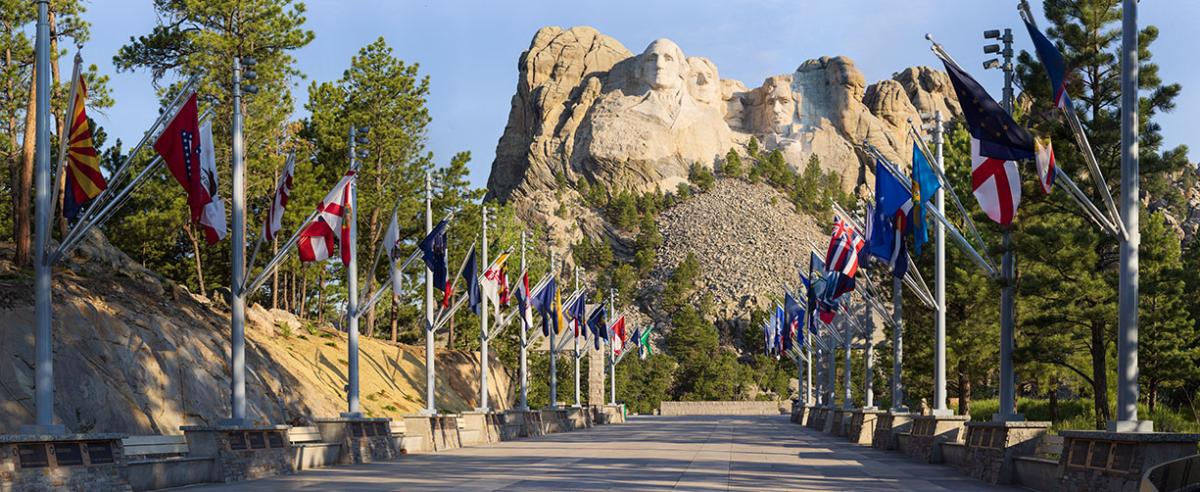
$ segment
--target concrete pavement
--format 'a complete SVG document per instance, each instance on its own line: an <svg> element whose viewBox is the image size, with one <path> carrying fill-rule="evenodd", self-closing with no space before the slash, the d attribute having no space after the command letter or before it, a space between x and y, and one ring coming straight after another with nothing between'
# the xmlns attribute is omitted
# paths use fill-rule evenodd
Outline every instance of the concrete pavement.
<svg viewBox="0 0 1200 492"><path fill-rule="evenodd" d="M930 491L1007 490L964 477L950 466L916 464L897 452L885 452L858 445L790 423L787 416L741 417L631 417L628 424L599 426L592 429L438 453L406 456L398 461L312 470L289 476L233 484L193 487L189 489L220 491L333 490L345 491L492 490L782 490L899 490Z"/></svg>

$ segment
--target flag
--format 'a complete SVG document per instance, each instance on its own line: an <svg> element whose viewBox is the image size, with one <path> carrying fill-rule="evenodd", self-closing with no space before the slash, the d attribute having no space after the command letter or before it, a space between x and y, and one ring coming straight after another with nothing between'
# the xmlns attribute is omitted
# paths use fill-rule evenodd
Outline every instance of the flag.
<svg viewBox="0 0 1200 492"><path fill-rule="evenodd" d="M483 274L479 282L483 295L493 307L494 316L499 317L499 310L502 304L501 295L501 288L508 282L504 278L504 266L508 257L508 253L502 253Z"/></svg>
<svg viewBox="0 0 1200 492"><path fill-rule="evenodd" d="M644 360L649 356L653 355L652 348L650 342L650 333L653 328L653 324L641 332L638 344L640 358Z"/></svg>
<svg viewBox="0 0 1200 492"><path fill-rule="evenodd" d="M784 323L784 319L786 315L782 307L777 305L775 313L772 320L775 325L774 331L775 333L775 344L774 342L775 352L777 355L781 353L784 347L784 335L785 328Z"/></svg>
<svg viewBox="0 0 1200 492"><path fill-rule="evenodd" d="M526 271L522 271L518 279L517 289L515 293L522 323L524 328L528 328L532 326L532 317L530 287L528 279L528 275Z"/></svg>
<svg viewBox="0 0 1200 492"><path fill-rule="evenodd" d="M282 227L282 221L285 210L293 185L295 154L290 154L287 160L270 205L266 212L266 217L264 221L263 238L267 241L273 240ZM389 233L396 232L396 236L393 241L399 241L398 228L395 231L389 228ZM392 224L396 224L396 217L393 213ZM393 248L389 246L387 251L392 252Z"/></svg>
<svg viewBox="0 0 1200 492"><path fill-rule="evenodd" d="M835 306L838 299L844 294L852 291L855 287L855 277L859 263L859 253L866 243L853 227L839 217L835 217L834 226L825 260L826 285L819 293L818 301L821 306L819 310L823 319L831 322L835 314L830 306Z"/></svg>
<svg viewBox="0 0 1200 492"><path fill-rule="evenodd" d="M542 316L542 332L544 336L550 336L550 324L554 324L554 331L558 332L558 314L555 310L555 300L558 296L555 278L551 277L546 285L534 298L534 306Z"/></svg>
<svg viewBox="0 0 1200 492"><path fill-rule="evenodd" d="M1016 161L984 156L982 152L983 141L971 137L972 181L973 193L981 207L991 220L1002 225L1011 224L1020 202L1021 194L1021 186Z"/></svg>
<svg viewBox="0 0 1200 492"><path fill-rule="evenodd" d="M66 172L66 184L62 214L69 220L74 220L84 204L94 198L107 188L107 184L100 170L99 157L94 145L92 132L86 111L87 88L82 74L76 82L78 86L70 118L70 126L68 133Z"/></svg>
<svg viewBox="0 0 1200 492"><path fill-rule="evenodd" d="M606 315L606 306L602 304L593 310L588 318L587 323L588 328L593 332L593 336L594 346L597 351L601 348L601 339L607 339L606 328L604 323L604 319Z"/></svg>
<svg viewBox="0 0 1200 492"><path fill-rule="evenodd" d="M215 150L213 138L211 121L205 121L200 128L200 139L201 147L200 158L201 184L209 198L203 207L199 221L204 230L207 244L211 245L216 243L225 237L227 231L224 205L218 194L218 178L215 161Z"/></svg>
<svg viewBox="0 0 1200 492"><path fill-rule="evenodd" d="M804 310L800 304L790 292L786 292L784 302L785 319L784 323L785 329L785 350L790 349L793 344L793 336L799 344L803 345L803 323Z"/></svg>
<svg viewBox="0 0 1200 492"><path fill-rule="evenodd" d="M462 272L462 278L466 281L469 307L476 315L480 314L480 305L482 300L482 296L475 251L474 246L472 246L468 253L467 262Z"/></svg>
<svg viewBox="0 0 1200 492"><path fill-rule="evenodd" d="M298 246L300 259L304 262L322 261L332 256L339 237L344 249L348 249L348 236L340 236L336 232L344 229L343 224L349 216L349 204L355 175L354 171L348 171L318 205L316 218L301 231ZM348 265L348 254L343 254L344 262Z"/></svg>
<svg viewBox="0 0 1200 492"><path fill-rule="evenodd" d="M1032 40L1038 57L1046 71L1051 84L1053 101L1056 107L1067 109L1071 108L1071 103L1066 90L1066 77L1067 73L1065 61L1056 46L1040 31L1026 19L1025 24Z"/></svg>
<svg viewBox="0 0 1200 492"><path fill-rule="evenodd" d="M449 221L443 218L419 244L419 247L423 253L423 260L426 266L432 272L433 285L443 291L443 308L448 307L449 301L452 295L452 287L451 280L448 276L447 255L447 242L446 229Z"/></svg>
<svg viewBox="0 0 1200 492"><path fill-rule="evenodd" d="M625 329L625 317L622 315L609 327L610 339L614 354L619 356L624 347L625 342L628 340Z"/></svg>
<svg viewBox="0 0 1200 492"><path fill-rule="evenodd" d="M929 202L935 195L941 186L933 167L916 143L913 143L913 164L912 183L913 209L911 221L913 226L914 248L917 255L921 255L922 247L928 240L928 229L926 219L926 210Z"/></svg>
<svg viewBox="0 0 1200 492"><path fill-rule="evenodd" d="M1033 158L1034 154L1033 138L1027 130L1016 123L1013 119L973 78L954 63L943 60L963 112L963 116L971 136L980 141L979 155L1002 160L1012 161Z"/></svg>
<svg viewBox="0 0 1200 492"><path fill-rule="evenodd" d="M572 325L574 329L574 336L578 337L581 336L586 340L586 330L582 329L585 322L587 298L582 292L568 308L568 313L572 320Z"/></svg>
<svg viewBox="0 0 1200 492"><path fill-rule="evenodd" d="M1036 162L1040 186L1045 194L1050 194L1052 190L1054 181L1056 174L1056 162L1051 140L1047 137L1046 139L1035 139L1036 158Z"/></svg>
<svg viewBox="0 0 1200 492"><path fill-rule="evenodd" d="M764 340L764 352L767 356L771 355L772 344L773 340L773 334L771 328L772 326L769 320L764 320L762 327Z"/></svg>
<svg viewBox="0 0 1200 492"><path fill-rule="evenodd" d="M875 204L870 210L870 230L868 253L887 263L895 277L903 277L907 270L907 255L904 239L904 233L907 229L907 219L913 210L914 196L905 189L903 183L880 161L876 161Z"/></svg>
<svg viewBox="0 0 1200 492"><path fill-rule="evenodd" d="M511 295L508 277L507 263L505 262L500 264L499 277L498 299L501 306L508 307ZM507 259L507 255L505 255L505 259Z"/></svg>
<svg viewBox="0 0 1200 492"><path fill-rule="evenodd" d="M199 224L205 208L213 199L208 190L215 189L215 172L211 175L204 169L201 155L202 140L198 120L197 97L194 92L182 106L155 142L154 147L166 164L175 180L183 187L186 193L192 221Z"/></svg>
<svg viewBox="0 0 1200 492"><path fill-rule="evenodd" d="M394 211L383 240L389 260L389 269L392 285L393 295L400 295L402 288L402 276L397 264L400 255L399 250L399 229L397 217L397 212ZM287 194L283 194L283 200L286 203ZM290 175L287 180L290 184ZM275 195L278 199L279 194ZM263 232L269 232L269 229ZM277 232L278 228L274 230Z"/></svg>
<svg viewBox="0 0 1200 492"><path fill-rule="evenodd" d="M556 289L554 296L554 310L555 322L554 326L556 335L561 335L563 330L565 327L564 312L561 300L561 291Z"/></svg>

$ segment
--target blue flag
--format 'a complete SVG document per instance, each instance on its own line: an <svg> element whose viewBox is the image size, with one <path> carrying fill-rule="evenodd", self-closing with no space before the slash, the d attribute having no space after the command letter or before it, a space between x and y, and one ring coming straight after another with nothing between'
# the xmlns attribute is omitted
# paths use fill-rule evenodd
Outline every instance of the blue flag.
<svg viewBox="0 0 1200 492"><path fill-rule="evenodd" d="M970 134L979 141L979 155L1005 161L1016 161L1035 158L1034 138L1025 128L1016 123L1013 119L986 91L977 81L955 64L943 60L946 69L963 112L963 116Z"/></svg>
<svg viewBox="0 0 1200 492"><path fill-rule="evenodd" d="M776 336L776 348L778 354L785 350L790 348L790 336L786 322L786 314L783 308L777 305L775 315L773 319L777 326L775 330Z"/></svg>
<svg viewBox="0 0 1200 492"><path fill-rule="evenodd" d="M574 336L582 336L585 340L587 337L587 329L582 329L585 321L587 299L585 294L581 293L567 309L567 313L572 319L572 324L574 328Z"/></svg>
<svg viewBox="0 0 1200 492"><path fill-rule="evenodd" d="M784 309L787 314L786 323L788 332L794 333L797 342L802 346L804 345L804 335L803 331L805 310L795 298L789 293L785 293Z"/></svg>
<svg viewBox="0 0 1200 492"><path fill-rule="evenodd" d="M555 331L558 332L557 319L557 314L554 310L554 301L557 290L556 280L552 277L535 298L534 306L542 315L542 331L544 336L549 336L552 323Z"/></svg>
<svg viewBox="0 0 1200 492"><path fill-rule="evenodd" d="M1026 26L1034 45L1038 57L1046 71L1052 87L1052 96L1056 107L1063 108L1072 108L1071 103L1066 91L1066 63L1056 46L1040 31L1032 24L1026 20Z"/></svg>
<svg viewBox="0 0 1200 492"><path fill-rule="evenodd" d="M419 244L419 248L423 251L423 260L428 268L432 273L434 287L448 293L449 288L447 261L447 240L446 236L447 220L441 220L433 229Z"/></svg>
<svg viewBox="0 0 1200 492"><path fill-rule="evenodd" d="M895 277L903 277L907 270L907 253L903 236L907 226L907 218L913 207L913 197L897 177L890 172L882 162L876 162L875 203L870 216L870 234L867 247L868 253L889 264Z"/></svg>
<svg viewBox="0 0 1200 492"><path fill-rule="evenodd" d="M606 306L603 304L594 309L588 318L587 323L588 328L593 332L594 345L596 350L600 350L601 346L601 339L607 339L605 320L606 314Z"/></svg>
<svg viewBox="0 0 1200 492"><path fill-rule="evenodd" d="M922 247L928 240L928 228L926 220L926 208L929 202L940 188L941 184L932 166L915 142L913 148L913 167L912 182L913 208L912 217L914 240L914 250L917 255L921 255Z"/></svg>
<svg viewBox="0 0 1200 492"><path fill-rule="evenodd" d="M469 250L467 263L462 272L462 277L467 283L468 301L470 309L476 314L480 314L480 308L482 297L481 289L478 278L479 277L474 246Z"/></svg>

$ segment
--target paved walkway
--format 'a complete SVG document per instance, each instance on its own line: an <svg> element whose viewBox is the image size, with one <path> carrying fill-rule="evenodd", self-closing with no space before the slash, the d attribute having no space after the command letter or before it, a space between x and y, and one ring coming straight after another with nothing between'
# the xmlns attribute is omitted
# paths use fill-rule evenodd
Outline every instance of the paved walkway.
<svg viewBox="0 0 1200 492"><path fill-rule="evenodd" d="M438 453L405 456L399 461L311 470L291 476L226 485L195 487L187 490L273 491L278 490L401 491L434 490L477 491L504 490L754 490L898 490L931 491L1006 490L964 477L950 466L916 464L897 452L885 452L857 445L790 423L786 416L772 417L631 417L630 423Z"/></svg>

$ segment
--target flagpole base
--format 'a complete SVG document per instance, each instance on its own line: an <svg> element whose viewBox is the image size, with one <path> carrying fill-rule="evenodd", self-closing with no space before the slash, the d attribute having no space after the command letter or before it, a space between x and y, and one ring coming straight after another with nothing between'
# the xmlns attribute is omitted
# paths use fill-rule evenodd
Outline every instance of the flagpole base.
<svg viewBox="0 0 1200 492"><path fill-rule="evenodd" d="M423 416L433 416L437 415L437 411L436 410L426 409L428 408L419 410L418 415Z"/></svg>
<svg viewBox="0 0 1200 492"><path fill-rule="evenodd" d="M1107 432L1130 433L1149 433L1154 432L1153 420L1129 420L1119 421L1116 420L1112 421L1107 421Z"/></svg>
<svg viewBox="0 0 1200 492"><path fill-rule="evenodd" d="M27 435L62 435L67 433L67 429L64 425L56 424L43 425L31 424L29 425L23 425L18 429L18 434Z"/></svg>

